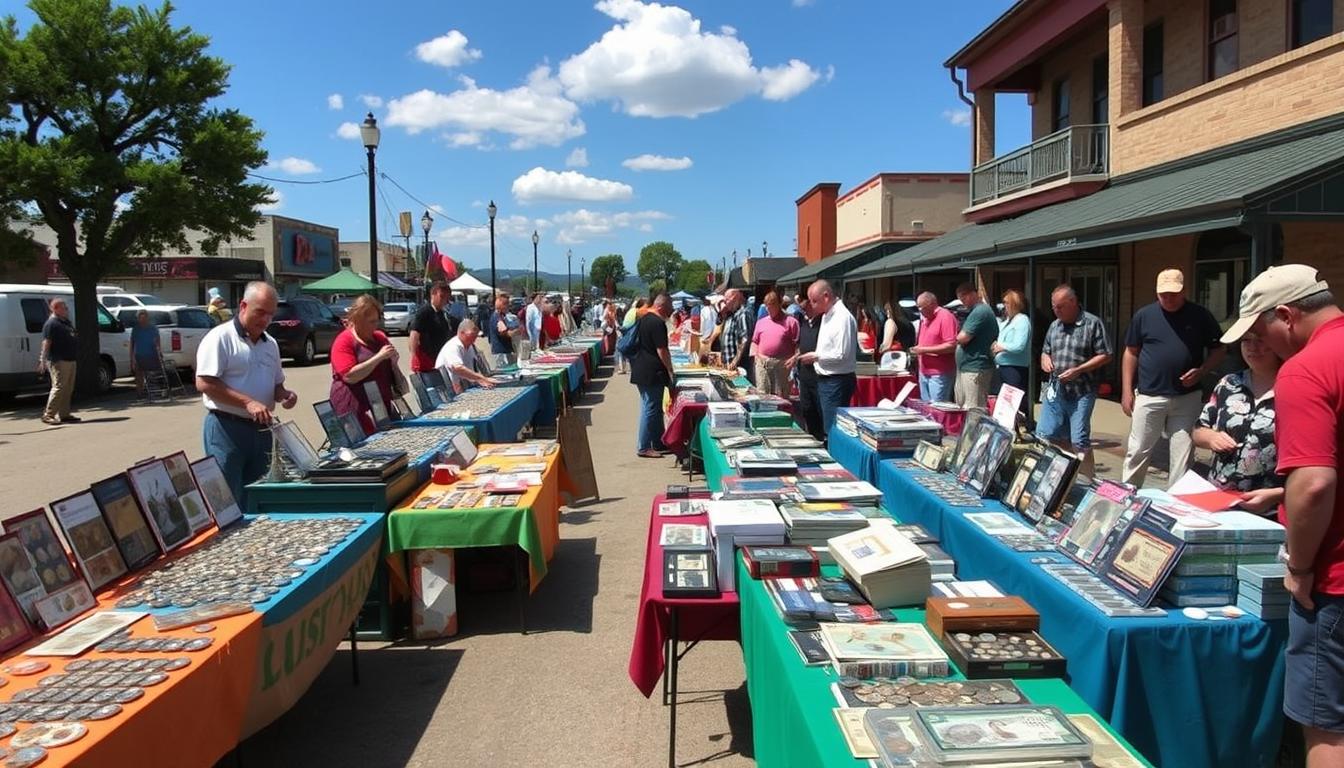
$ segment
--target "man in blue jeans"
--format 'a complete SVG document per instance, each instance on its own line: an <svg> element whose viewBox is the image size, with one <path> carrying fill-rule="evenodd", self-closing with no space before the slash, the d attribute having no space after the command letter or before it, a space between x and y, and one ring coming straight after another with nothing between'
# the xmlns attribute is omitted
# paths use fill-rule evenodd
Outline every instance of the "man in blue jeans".
<svg viewBox="0 0 1344 768"><path fill-rule="evenodd" d="M665 292L655 298L652 309L637 318L633 331L637 336L637 350L630 361L630 379L637 387L642 401L637 441L637 456L657 459L666 452L661 439L664 429L662 401L664 392L671 386L673 379L673 368L668 345L667 319L671 314L671 299Z"/></svg>
<svg viewBox="0 0 1344 768"><path fill-rule="evenodd" d="M848 406L856 387L857 325L853 316L835 294L828 280L818 280L808 288L809 310L821 317L816 349L798 357L797 362L806 365L813 365L817 375L817 392L822 419L823 434L829 434L839 408Z"/></svg>
<svg viewBox="0 0 1344 768"><path fill-rule="evenodd" d="M1081 460L1080 472L1091 478L1095 473L1095 463L1090 438L1091 417L1095 404L1099 376L1096 372L1111 360L1112 348L1099 318L1081 309L1076 293L1069 285L1061 285L1052 292L1051 303L1056 318L1047 330L1041 357L1041 370L1050 378L1043 390L1041 411L1037 426L1037 436L1080 454ZM1067 442L1059 436L1067 428Z"/></svg>

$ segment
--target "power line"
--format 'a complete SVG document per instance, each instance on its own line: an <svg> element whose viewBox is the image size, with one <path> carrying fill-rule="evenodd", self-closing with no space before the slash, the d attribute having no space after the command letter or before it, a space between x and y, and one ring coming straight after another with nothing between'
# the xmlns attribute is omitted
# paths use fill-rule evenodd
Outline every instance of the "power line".
<svg viewBox="0 0 1344 768"><path fill-rule="evenodd" d="M366 175L366 171L361 171L345 176L337 178L320 180L302 180L282 179L270 177L263 175L250 172L246 174L250 177L276 183L280 183L300 185L315 185L335 183Z"/></svg>
<svg viewBox="0 0 1344 768"><path fill-rule="evenodd" d="M388 174L380 171L378 176L390 182L399 189L402 193L428 210L432 210L444 219L464 227L484 229L489 225L472 224L461 221L443 212L440 207L428 203L408 191L404 187Z"/></svg>

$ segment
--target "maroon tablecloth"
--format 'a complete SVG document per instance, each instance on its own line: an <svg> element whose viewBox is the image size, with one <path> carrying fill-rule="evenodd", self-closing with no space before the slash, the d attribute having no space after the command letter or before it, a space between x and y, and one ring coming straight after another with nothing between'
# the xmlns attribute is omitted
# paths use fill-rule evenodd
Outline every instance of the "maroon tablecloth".
<svg viewBox="0 0 1344 768"><path fill-rule="evenodd" d="M707 516L661 517L657 514L658 504L666 499L663 495L655 496L650 509L650 524L646 547L645 569L628 669L630 678L643 695L650 696L661 678L666 662L664 652L669 635L671 610L678 609L679 640L740 640L740 604L737 592L723 592L716 598L669 598L662 594L662 548L659 544L663 524L671 523L707 525Z"/></svg>
<svg viewBox="0 0 1344 768"><path fill-rule="evenodd" d="M849 405L855 407L874 407L883 399L894 399L899 393L906 383L913 383L917 385L917 380L913 375L906 374L882 376L858 376L855 390Z"/></svg>
<svg viewBox="0 0 1344 768"><path fill-rule="evenodd" d="M684 455L699 423L707 415L708 402L696 402L687 398L679 397L673 400L670 410L665 414L665 429L662 437L663 445L669 450L679 455Z"/></svg>
<svg viewBox="0 0 1344 768"><path fill-rule="evenodd" d="M917 411L941 425L947 435L960 435L965 422L965 411L946 411L931 407L929 404L917 399L911 399L906 401L905 405Z"/></svg>

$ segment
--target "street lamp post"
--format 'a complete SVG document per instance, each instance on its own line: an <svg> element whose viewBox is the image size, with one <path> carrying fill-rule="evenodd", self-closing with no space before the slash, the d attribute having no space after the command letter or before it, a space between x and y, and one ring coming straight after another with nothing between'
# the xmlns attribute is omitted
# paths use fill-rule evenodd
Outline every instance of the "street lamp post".
<svg viewBox="0 0 1344 768"><path fill-rule="evenodd" d="M768 256L768 246L767 242L763 240L762 245L762 256L763 258Z"/></svg>
<svg viewBox="0 0 1344 768"><path fill-rule="evenodd" d="M378 286L378 247L376 213L376 172L375 155L380 139L380 131L373 116L370 111L360 128L361 139L367 150L368 174L369 234L371 280Z"/></svg>
<svg viewBox="0 0 1344 768"><path fill-rule="evenodd" d="M532 243L534 247L534 280L532 286L533 293L539 291L538 255L539 234L535 229L532 238Z"/></svg>
<svg viewBox="0 0 1344 768"><path fill-rule="evenodd" d="M429 242L428 238L433 224L433 218L427 209L422 216L420 221L422 230L424 237L424 246L422 255L427 269L428 265L429 252L428 250Z"/></svg>
<svg viewBox="0 0 1344 768"><path fill-rule="evenodd" d="M588 291L586 268L586 257L581 257L581 291L583 295L587 295Z"/></svg>
<svg viewBox="0 0 1344 768"><path fill-rule="evenodd" d="M572 299L573 294L572 291L572 249L567 249L567 292Z"/></svg>
<svg viewBox="0 0 1344 768"><path fill-rule="evenodd" d="M489 220L490 252L491 262L491 278L492 300L498 296L496 266L495 230L494 226L497 209L495 203L491 199L487 209Z"/></svg>

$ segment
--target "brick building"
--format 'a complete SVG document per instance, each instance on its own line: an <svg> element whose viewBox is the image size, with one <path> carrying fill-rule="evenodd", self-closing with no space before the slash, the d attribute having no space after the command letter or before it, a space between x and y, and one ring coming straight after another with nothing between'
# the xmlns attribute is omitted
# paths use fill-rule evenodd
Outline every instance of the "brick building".
<svg viewBox="0 0 1344 768"><path fill-rule="evenodd" d="M1344 233L1344 0L1021 0L945 62L973 105L972 170L963 228L850 271L847 279L907 277L913 281L954 268L974 277L993 301L1007 288L1024 289L1033 309L1038 345L1049 317L1048 294L1061 281L1073 284L1087 309L1101 316L1115 338L1122 338L1135 309L1152 301L1156 272L1173 265L1185 271L1190 298L1208 307L1226 326L1234 317L1240 292L1250 276L1283 259L1317 265L1338 291L1344 284L1344 262L1337 245ZM1031 108L1031 144L1004 152L994 144L994 95L1026 92Z"/></svg>

